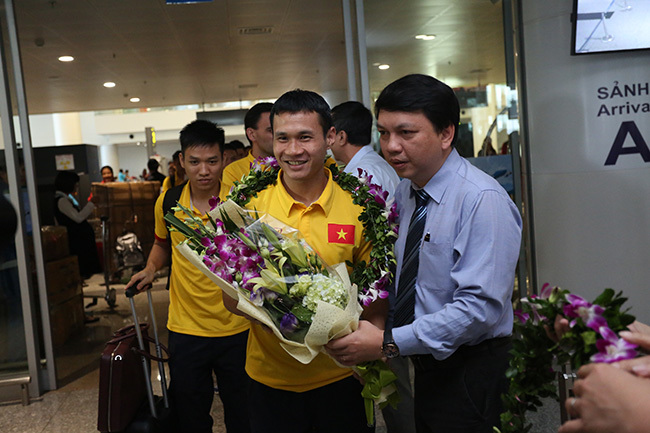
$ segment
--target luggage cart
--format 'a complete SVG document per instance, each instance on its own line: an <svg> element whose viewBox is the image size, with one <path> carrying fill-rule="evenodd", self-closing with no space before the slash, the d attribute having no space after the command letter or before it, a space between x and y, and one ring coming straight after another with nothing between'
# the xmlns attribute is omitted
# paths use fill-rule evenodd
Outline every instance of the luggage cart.
<svg viewBox="0 0 650 433"><path fill-rule="evenodd" d="M86 308L97 305L99 297L105 299L110 309L116 308L116 289L110 287L108 243L108 231L107 226L108 216L101 216L102 238L103 264L104 282L103 284L106 289L104 295L83 295L87 298L92 298L92 302L86 305Z"/></svg>

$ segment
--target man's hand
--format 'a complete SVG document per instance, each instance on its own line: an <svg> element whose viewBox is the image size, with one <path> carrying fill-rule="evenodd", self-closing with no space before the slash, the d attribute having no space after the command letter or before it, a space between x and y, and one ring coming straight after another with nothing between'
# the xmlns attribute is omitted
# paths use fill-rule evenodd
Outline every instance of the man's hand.
<svg viewBox="0 0 650 433"><path fill-rule="evenodd" d="M146 289L148 285L152 284L154 279L155 273L151 268L147 266L141 271L133 275L129 282L127 284L125 288L130 287L137 282L137 284L135 287L138 293L140 293Z"/></svg>
<svg viewBox="0 0 650 433"><path fill-rule="evenodd" d="M561 426L557 433L628 433L647 432L647 427L650 423L650 380L637 377L619 368L605 364L589 364L580 368L573 390L576 397L566 400L566 410L573 419Z"/></svg>
<svg viewBox="0 0 650 433"><path fill-rule="evenodd" d="M353 366L363 362L379 359L382 357L381 347L383 343L383 331L368 321L360 320L358 329L354 332L343 337L329 342L325 347L328 353L339 363L346 366Z"/></svg>
<svg viewBox="0 0 650 433"><path fill-rule="evenodd" d="M638 376L648 378L650 377L650 356L644 356L633 359L623 361L613 364L615 366L621 368ZM650 334L643 332L637 332L621 331L619 334L620 337L631 343L638 345L642 350L646 352L650 351ZM639 322L634 322L629 328L632 329L639 329L632 326Z"/></svg>
<svg viewBox="0 0 650 433"><path fill-rule="evenodd" d="M561 339L564 334L570 330L569 320L560 315L556 315L552 331L548 326L544 325L544 328L548 337L553 341L557 343Z"/></svg>

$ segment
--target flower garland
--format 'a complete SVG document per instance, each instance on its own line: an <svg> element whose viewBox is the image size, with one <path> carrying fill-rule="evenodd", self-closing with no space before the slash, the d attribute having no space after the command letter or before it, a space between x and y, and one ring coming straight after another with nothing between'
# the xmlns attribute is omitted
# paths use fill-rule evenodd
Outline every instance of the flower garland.
<svg viewBox="0 0 650 433"><path fill-rule="evenodd" d="M616 335L634 321L634 317L620 310L626 299L611 289L606 289L593 303L547 283L543 286L539 296L521 299L521 309L515 312L514 335L512 355L506 375L510 380L508 393L502 396L505 412L501 414L501 433L528 432L533 426L525 421L526 411L536 411L542 404L541 399L551 397L557 400L556 374L550 366L570 364L573 371L589 362L614 362L635 357L637 353L634 346ZM557 315L565 316L570 322L570 330L563 335L557 343L549 338L546 330L552 330L554 321Z"/></svg>
<svg viewBox="0 0 650 433"><path fill-rule="evenodd" d="M355 264L347 263L352 267L351 282L357 284L360 301L365 307L379 298L383 299L388 296L387 288L393 277L393 273L396 263L393 247L398 231L396 205L392 200L387 202L388 192L382 190L380 186L371 183L373 178L360 169L358 177L342 172L333 161L327 168L331 171L333 180L344 190L352 194L354 203L363 208L358 220L364 224L363 237L373 245L368 264L364 261ZM235 182L228 197L242 207L249 203L252 198L271 185L276 184L280 168L274 157L256 159L251 165L251 171L239 181Z"/></svg>

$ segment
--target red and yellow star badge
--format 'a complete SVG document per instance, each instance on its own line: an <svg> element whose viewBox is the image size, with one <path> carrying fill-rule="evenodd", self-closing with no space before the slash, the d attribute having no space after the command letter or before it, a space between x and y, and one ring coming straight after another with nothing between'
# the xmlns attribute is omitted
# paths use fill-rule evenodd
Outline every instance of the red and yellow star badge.
<svg viewBox="0 0 650 433"><path fill-rule="evenodd" d="M328 242L331 243L350 244L354 244L355 240L355 225L345 225L329 223L328 226Z"/></svg>

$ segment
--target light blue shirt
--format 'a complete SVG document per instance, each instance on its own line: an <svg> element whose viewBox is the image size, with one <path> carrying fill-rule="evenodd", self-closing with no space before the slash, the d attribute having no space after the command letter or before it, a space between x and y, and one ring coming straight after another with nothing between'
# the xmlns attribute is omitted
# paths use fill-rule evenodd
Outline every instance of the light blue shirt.
<svg viewBox="0 0 650 433"><path fill-rule="evenodd" d="M343 172L359 177L358 169L360 168L366 171L372 178L371 182L381 186L383 190L389 192L389 197L393 196L396 187L401 180L389 163L383 159L380 155L375 152L371 145L367 145L360 148L360 150L356 153L345 167Z"/></svg>
<svg viewBox="0 0 650 433"><path fill-rule="evenodd" d="M518 210L504 189L493 178L473 166L453 149L442 167L429 181L424 188L431 198L428 202L424 240L420 249L418 276L416 282L415 318L414 323L393 329L393 337L402 355L430 354L439 360L446 359L462 345L475 345L487 339L511 335L513 323L513 311L511 302L516 266L520 249L522 221ZM395 288L398 284L409 222L415 206L415 199L410 197L411 180L404 180L398 185L395 197L399 212L400 231L396 245L397 271Z"/></svg>

